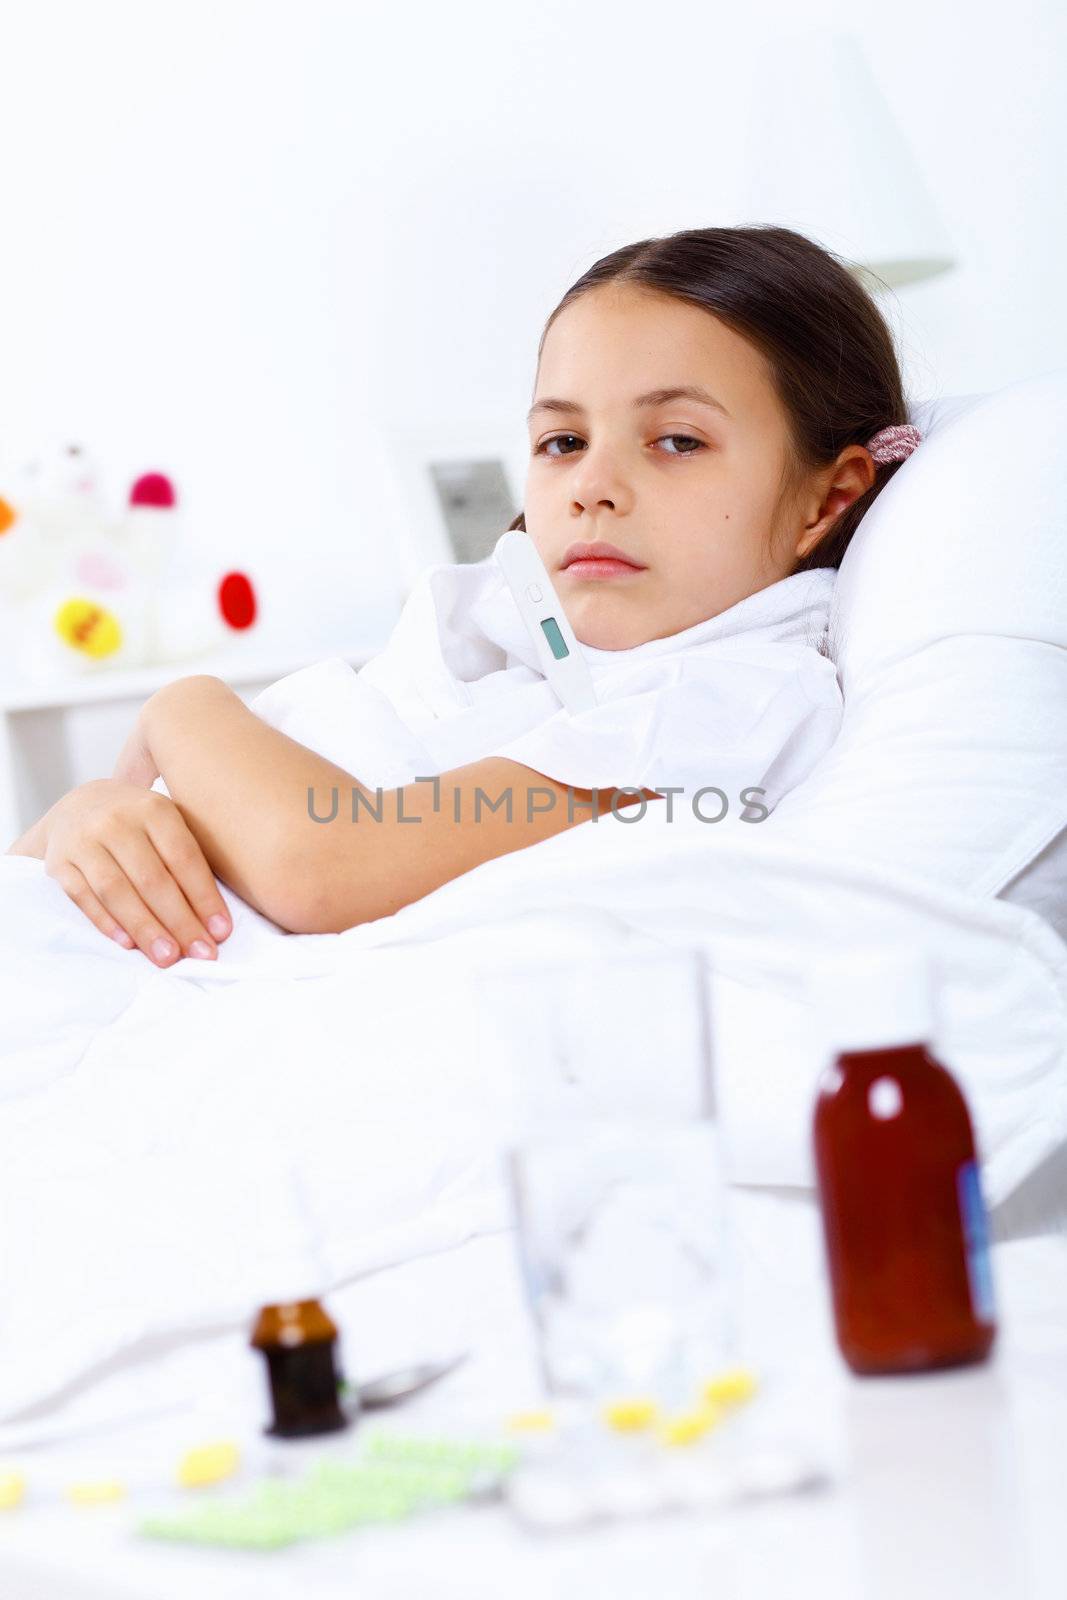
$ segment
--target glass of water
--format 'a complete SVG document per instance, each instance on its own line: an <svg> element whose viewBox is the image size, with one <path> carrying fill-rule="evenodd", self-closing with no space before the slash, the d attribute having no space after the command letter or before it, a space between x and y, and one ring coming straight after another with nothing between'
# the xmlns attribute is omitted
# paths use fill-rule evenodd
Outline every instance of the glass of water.
<svg viewBox="0 0 1067 1600"><path fill-rule="evenodd" d="M551 1395L591 1399L638 1393L680 1406L692 1402L697 1380L737 1360L732 1269L726 1220L725 1182L713 1091L708 983L702 951L645 941L602 963L529 960L496 975L481 1038L491 1037L499 1069L512 1075L516 1121L507 1161L519 1257L536 1334L544 1384Z"/></svg>

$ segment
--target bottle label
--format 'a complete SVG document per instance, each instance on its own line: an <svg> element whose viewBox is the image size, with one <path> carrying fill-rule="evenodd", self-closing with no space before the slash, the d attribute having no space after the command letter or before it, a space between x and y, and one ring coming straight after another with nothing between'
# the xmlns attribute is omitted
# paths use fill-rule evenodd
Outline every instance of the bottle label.
<svg viewBox="0 0 1067 1600"><path fill-rule="evenodd" d="M988 1323L995 1322L995 1307L989 1245L987 1216L981 1190L977 1162L973 1160L961 1164L957 1173L957 1182L972 1306L976 1320Z"/></svg>

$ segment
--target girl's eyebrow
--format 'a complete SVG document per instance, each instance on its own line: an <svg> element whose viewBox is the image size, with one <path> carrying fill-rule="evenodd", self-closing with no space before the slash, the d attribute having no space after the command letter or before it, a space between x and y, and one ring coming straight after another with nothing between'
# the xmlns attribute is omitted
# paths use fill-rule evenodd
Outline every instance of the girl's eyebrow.
<svg viewBox="0 0 1067 1600"><path fill-rule="evenodd" d="M729 418L730 414L724 405L701 386L689 384L656 389L635 398L632 404L634 409L660 405L675 399L688 399L717 410ZM578 402L557 398L545 398L534 402L527 415L527 422L531 421L535 414L542 411L575 413L584 414L584 408Z"/></svg>

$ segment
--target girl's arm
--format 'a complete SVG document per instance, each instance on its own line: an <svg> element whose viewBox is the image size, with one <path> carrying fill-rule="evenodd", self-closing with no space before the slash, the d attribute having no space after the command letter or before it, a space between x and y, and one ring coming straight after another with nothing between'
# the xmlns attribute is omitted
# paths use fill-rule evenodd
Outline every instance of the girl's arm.
<svg viewBox="0 0 1067 1600"><path fill-rule="evenodd" d="M293 837L291 879L296 897L290 910L292 931L313 933L335 932L388 915L486 861L533 844L609 811L614 796L617 810L660 796L653 791L576 790L505 757L490 757L392 790L371 791L337 768L313 794L315 822L306 807Z"/></svg>
<svg viewBox="0 0 1067 1600"><path fill-rule="evenodd" d="M534 843L592 818L592 792L573 790L509 759L490 757L442 775L380 792L366 788L356 777L266 724L217 678L197 676L164 686L143 707L140 726L146 748L215 874L281 926L298 933L336 932L389 914L487 860ZM595 798L598 817L610 808L615 790L601 790ZM619 795L617 809L637 803L639 795Z"/></svg>
<svg viewBox="0 0 1067 1600"><path fill-rule="evenodd" d="M120 760L130 768L161 775L214 874L256 909L285 928L293 893L290 871L292 833L306 804L306 788L339 770L262 720L219 677L196 675L174 681L155 693L143 706Z"/></svg>

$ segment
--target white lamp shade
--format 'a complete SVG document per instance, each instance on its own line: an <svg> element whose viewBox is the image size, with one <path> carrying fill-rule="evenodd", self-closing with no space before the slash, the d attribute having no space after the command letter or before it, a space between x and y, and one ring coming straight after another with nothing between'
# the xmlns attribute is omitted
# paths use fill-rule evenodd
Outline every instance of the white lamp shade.
<svg viewBox="0 0 1067 1600"><path fill-rule="evenodd" d="M955 265L951 243L911 147L896 122L854 37L826 27L776 39L761 55L754 88L759 110L753 117L748 146L748 182L743 201L752 222L794 227L848 260L869 288L896 287L930 277Z"/></svg>

